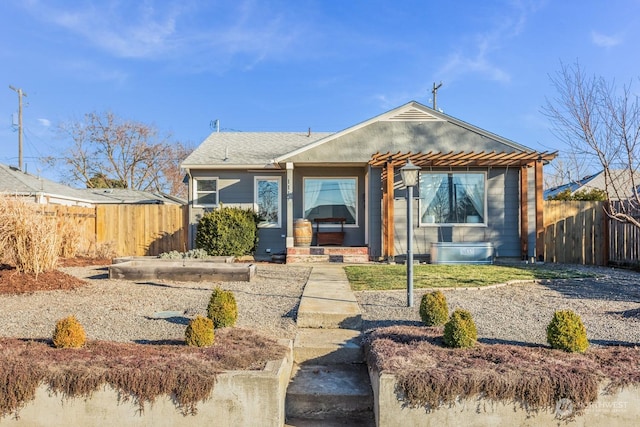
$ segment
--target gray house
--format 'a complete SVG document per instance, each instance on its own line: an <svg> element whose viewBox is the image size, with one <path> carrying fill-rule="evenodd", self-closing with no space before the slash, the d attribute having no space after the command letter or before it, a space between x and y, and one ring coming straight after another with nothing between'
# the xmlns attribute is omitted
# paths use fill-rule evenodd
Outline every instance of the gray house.
<svg viewBox="0 0 640 427"><path fill-rule="evenodd" d="M257 258L285 252L289 263L302 255L327 255L347 260L351 254L364 254L365 259L386 260L406 253L406 193L398 170L410 161L421 168L419 183L414 192L414 252L416 257L428 258L440 244L454 244L463 254L476 244L489 244L497 257L541 257L544 228L542 220L542 166L554 158L556 153L538 152L415 102L409 103L336 133L286 133L214 132L182 163L189 179L189 206L190 240L193 245L198 219L203 213L222 205L256 209L265 220L260 225ZM304 218L314 226L310 246L298 244L296 233Z"/></svg>

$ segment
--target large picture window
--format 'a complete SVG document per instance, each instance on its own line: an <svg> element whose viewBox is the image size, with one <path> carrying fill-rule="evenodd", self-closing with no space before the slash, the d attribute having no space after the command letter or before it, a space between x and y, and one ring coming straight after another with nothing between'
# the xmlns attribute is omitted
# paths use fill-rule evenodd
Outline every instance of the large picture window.
<svg viewBox="0 0 640 427"><path fill-rule="evenodd" d="M217 178L198 178L194 180L194 206L218 206L218 182Z"/></svg>
<svg viewBox="0 0 640 427"><path fill-rule="evenodd" d="M486 216L485 201L485 185L486 175L482 173L428 173L422 172L420 176L420 224L438 224L485 223Z"/></svg>
<svg viewBox="0 0 640 427"><path fill-rule="evenodd" d="M354 177L350 178L304 178L304 218L308 219L312 221L316 218L346 218L345 224L357 225L357 178Z"/></svg>
<svg viewBox="0 0 640 427"><path fill-rule="evenodd" d="M280 227L281 196L280 195L280 177L255 177L255 190L254 201L256 211L261 220L258 227Z"/></svg>

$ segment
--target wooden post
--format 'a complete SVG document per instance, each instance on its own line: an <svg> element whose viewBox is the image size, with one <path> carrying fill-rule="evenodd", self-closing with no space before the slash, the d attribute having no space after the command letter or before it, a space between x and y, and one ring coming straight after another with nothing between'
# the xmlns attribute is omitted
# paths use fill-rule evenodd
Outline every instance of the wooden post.
<svg viewBox="0 0 640 427"><path fill-rule="evenodd" d="M384 246L384 252L385 258L389 259L395 257L394 242L394 168L392 162L386 162L386 180L383 191L385 196L384 201L384 235L385 239Z"/></svg>
<svg viewBox="0 0 640 427"><path fill-rule="evenodd" d="M528 183L527 166L525 165L520 168L520 229L521 251L521 259L524 260L528 259L528 236L529 232L528 225Z"/></svg>
<svg viewBox="0 0 640 427"><path fill-rule="evenodd" d="M544 260L544 217L543 194L543 163L541 159L538 159L535 163L535 178L536 222L536 256L538 261L543 262Z"/></svg>

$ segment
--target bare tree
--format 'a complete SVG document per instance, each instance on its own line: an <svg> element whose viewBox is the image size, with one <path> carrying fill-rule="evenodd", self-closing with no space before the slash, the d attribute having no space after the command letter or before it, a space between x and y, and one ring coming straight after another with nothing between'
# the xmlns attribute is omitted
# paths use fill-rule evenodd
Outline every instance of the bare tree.
<svg viewBox="0 0 640 427"><path fill-rule="evenodd" d="M179 164L191 151L181 143L171 143L168 137L161 137L155 127L146 124L120 118L110 112L100 113L93 112L85 115L84 120L61 123L58 127L61 134L71 139L72 145L61 155L65 168L64 177L66 182L85 186L91 188L110 182L118 183L126 188L150 191L159 191L184 197L186 193ZM55 159L48 158L49 162L55 162Z"/></svg>
<svg viewBox="0 0 640 427"><path fill-rule="evenodd" d="M638 98L631 90L631 83L618 89L614 82L608 82L603 77L587 76L579 63L568 66L561 63L561 69L555 76L551 76L551 82L557 93L556 97L547 101L543 111L550 118L556 135L566 143L577 158L584 159L585 163L592 161L604 171L605 181L605 189L609 202L607 206L607 214L612 218L622 222L628 222L640 227L638 216L640 205L638 174L640 163L640 104Z"/></svg>

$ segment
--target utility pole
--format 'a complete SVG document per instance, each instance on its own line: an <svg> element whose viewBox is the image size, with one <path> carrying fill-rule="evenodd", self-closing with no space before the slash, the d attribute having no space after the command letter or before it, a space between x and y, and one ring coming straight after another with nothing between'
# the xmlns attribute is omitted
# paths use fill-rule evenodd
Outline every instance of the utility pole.
<svg viewBox="0 0 640 427"><path fill-rule="evenodd" d="M436 87L436 83L434 81L433 86L432 92L433 96L433 109L436 110L437 108L437 92L439 88L444 84L441 81Z"/></svg>
<svg viewBox="0 0 640 427"><path fill-rule="evenodd" d="M18 132L19 154L19 160L18 167L20 171L22 171L23 157L22 149L23 145L23 117L22 112L23 108L22 107L23 105L22 100L23 96L27 96L27 94L23 92L21 88L16 88L9 84L9 88L14 91L17 92L18 96L19 105L18 112Z"/></svg>

